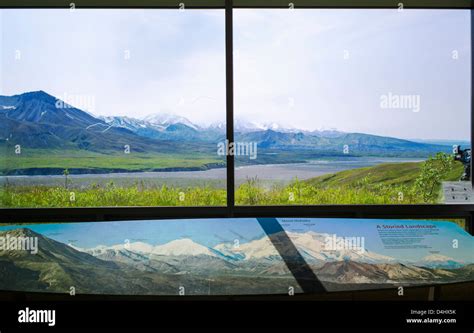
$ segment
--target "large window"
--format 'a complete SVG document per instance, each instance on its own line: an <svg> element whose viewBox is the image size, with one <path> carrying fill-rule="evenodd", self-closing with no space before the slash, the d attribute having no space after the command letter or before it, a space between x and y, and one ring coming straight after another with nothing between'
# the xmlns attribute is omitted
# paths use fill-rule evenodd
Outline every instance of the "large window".
<svg viewBox="0 0 474 333"><path fill-rule="evenodd" d="M253 156L236 156L236 203L246 205L292 204L404 204L444 202L443 188L449 185L448 181L459 181L464 171L462 163L454 161L453 146L461 145L461 149L470 148L470 98L471 90L470 13L466 10L328 9L234 9L235 125L234 131L237 143L257 146Z"/></svg>
<svg viewBox="0 0 474 333"><path fill-rule="evenodd" d="M2 88L0 94L0 131L2 158L2 206L7 207L163 206L209 206L224 205L226 201L226 158L217 154L216 144L225 140L225 83L224 10L198 10L54 9L16 10L1 10L2 44Z"/></svg>
<svg viewBox="0 0 474 333"><path fill-rule="evenodd" d="M214 206L267 205L427 204L471 202L467 188L470 162L462 152L471 147L471 69L470 14L469 10L428 9L232 9L233 21L225 21L225 9L4 9L0 10L0 151L1 207ZM457 195L464 187L467 194Z"/></svg>

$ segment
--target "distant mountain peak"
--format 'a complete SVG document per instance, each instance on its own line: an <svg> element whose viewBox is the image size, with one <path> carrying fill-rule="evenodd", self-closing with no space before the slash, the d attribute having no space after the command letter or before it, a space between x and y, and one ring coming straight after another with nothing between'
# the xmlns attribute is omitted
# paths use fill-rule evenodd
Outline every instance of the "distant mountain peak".
<svg viewBox="0 0 474 333"><path fill-rule="evenodd" d="M57 98L41 90L13 96L0 96L0 105L8 104L12 104L15 108L7 108L3 107L3 113L6 117L15 121L28 122L38 124L52 124L56 126L61 125L71 127L75 127L84 128L93 124L102 123L102 121L89 114L89 113L71 106Z"/></svg>
<svg viewBox="0 0 474 333"><path fill-rule="evenodd" d="M17 96L23 101L34 99L40 100L44 102L55 104L58 99L42 90L37 91L27 92L19 95L15 95Z"/></svg>
<svg viewBox="0 0 474 333"><path fill-rule="evenodd" d="M153 250L153 254L157 255L186 256L194 256L201 255L216 256L214 252L209 248L203 245L199 244L188 238L181 239L177 239L162 245L155 246Z"/></svg>
<svg viewBox="0 0 474 333"><path fill-rule="evenodd" d="M461 267L466 264L465 263L465 262L457 260L454 259L445 255L439 254L431 254L424 257L418 262L415 263L415 265L434 268L456 268Z"/></svg>
<svg viewBox="0 0 474 333"><path fill-rule="evenodd" d="M319 233L312 231L307 232L287 232L288 235L300 251L304 254L303 256L311 260L336 261L345 261L350 260L355 262L370 263L393 262L395 258L393 258L367 250L366 248L362 249L340 249L332 250L326 248L326 241L328 237L332 237L332 235L324 233Z"/></svg>
<svg viewBox="0 0 474 333"><path fill-rule="evenodd" d="M126 116L99 116L99 118L109 125L114 127L123 128L127 129L133 132L150 127L150 124L142 120Z"/></svg>
<svg viewBox="0 0 474 333"><path fill-rule="evenodd" d="M426 256L422 258L422 260L429 261L440 261L455 260L452 258L444 255L438 254L433 254Z"/></svg>
<svg viewBox="0 0 474 333"><path fill-rule="evenodd" d="M200 127L193 123L188 119L184 117L169 113L157 113L146 116L143 120L150 123L154 125L158 125L166 127L177 124L182 124L187 126L197 131Z"/></svg>
<svg viewBox="0 0 474 333"><path fill-rule="evenodd" d="M39 234L28 228L16 228L18 229L9 230L0 232L0 234L3 234L8 235L11 237L35 237L42 238L44 237L40 234Z"/></svg>
<svg viewBox="0 0 474 333"><path fill-rule="evenodd" d="M244 118L237 117L234 122L234 127L236 132L246 132L265 131L270 130L284 132L292 132L297 130L291 126L278 123L279 122L265 122L261 123L254 121L250 121Z"/></svg>
<svg viewBox="0 0 474 333"><path fill-rule="evenodd" d="M178 256L200 256L198 255L216 256L215 251L188 238L181 239L176 239L164 244L155 246L142 242L136 242L124 244L120 244L109 246L100 245L96 247L88 249L82 249L75 247L78 250L96 255L102 254L108 251L129 251L149 255Z"/></svg>

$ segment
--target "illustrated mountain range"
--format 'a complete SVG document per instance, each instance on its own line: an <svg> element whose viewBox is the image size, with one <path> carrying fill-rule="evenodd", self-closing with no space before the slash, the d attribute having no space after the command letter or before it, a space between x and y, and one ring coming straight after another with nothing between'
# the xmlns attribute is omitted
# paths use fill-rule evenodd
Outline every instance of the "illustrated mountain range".
<svg viewBox="0 0 474 333"><path fill-rule="evenodd" d="M183 117L166 114L151 115L143 119L116 116L106 117L98 117L67 104L43 91L36 91L13 96L0 96L0 141L2 145L20 145L24 148L63 150L76 150L101 153L122 152L125 145L129 145L134 153L160 153L189 154L200 152L216 157L217 143L225 141L225 123L214 124L204 127L195 124ZM451 145L425 143L361 133L346 133L335 130L305 131L274 124L259 125L235 119L235 141L258 143L259 159L242 161L242 163L279 163L300 162L323 156L344 156L344 148L347 144L349 151L345 154L351 156L388 156L425 158L437 152L451 152Z"/></svg>
<svg viewBox="0 0 474 333"><path fill-rule="evenodd" d="M26 228L0 232L0 237L38 237L39 250L36 255L26 251L0 250L0 289L66 293L74 286L77 293L110 294L141 294L176 295L182 287L187 294L286 294L289 286L294 286L297 292L302 292L282 258L266 236L235 246L233 242L224 242L212 247L202 245L188 238L178 239L159 245L137 242L83 249L61 243ZM328 251L322 248L324 234L307 232L303 233L288 233L300 253L329 291L342 290L392 287L397 284L412 285L443 283L474 280L474 264L461 262L439 255L425 257L419 263L402 263L393 258L367 251L360 253L352 250Z"/></svg>

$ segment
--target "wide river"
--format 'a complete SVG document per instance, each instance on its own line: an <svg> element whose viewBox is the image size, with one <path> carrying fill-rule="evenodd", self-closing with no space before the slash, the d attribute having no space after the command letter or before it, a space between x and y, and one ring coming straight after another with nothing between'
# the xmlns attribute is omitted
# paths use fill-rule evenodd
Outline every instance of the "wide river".
<svg viewBox="0 0 474 333"><path fill-rule="evenodd" d="M383 163L408 162L417 162L421 159L377 158L365 158L349 158L342 160L316 160L308 163L286 164L277 164L242 166L235 169L236 183L240 184L250 178L256 178L265 183L287 183L296 178L302 180L345 170L371 166ZM202 186L203 184L211 186L225 187L226 172L225 168L202 171L145 172L132 173L91 174L71 175L67 178L70 187L84 187L94 184L112 183L123 186L132 185L142 181L145 186L160 186L164 184L171 186ZM63 175L50 176L13 176L3 177L2 182L7 182L11 185L31 185L64 186L65 179Z"/></svg>

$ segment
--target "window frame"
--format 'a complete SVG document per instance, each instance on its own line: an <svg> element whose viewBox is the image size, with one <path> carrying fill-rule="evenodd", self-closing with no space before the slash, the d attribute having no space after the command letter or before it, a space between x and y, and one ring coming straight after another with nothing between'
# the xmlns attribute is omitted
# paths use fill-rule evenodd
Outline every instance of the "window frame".
<svg viewBox="0 0 474 333"><path fill-rule="evenodd" d="M235 206L235 157L228 154L226 160L227 180L227 206L204 206L195 207L187 206L165 207L111 207L57 208L0 208L0 222L5 223L32 222L86 222L155 219L190 218L268 217L294 217L387 218L466 218L466 228L469 233L473 234L474 204L442 204L358 205L325 205ZM184 10L205 9L224 9L225 13L226 113L226 137L229 142L234 142L234 116L233 9L250 8L288 8L291 3L295 9L314 8L349 9L366 9L397 8L398 2L383 0L301 0L297 1L269 0L190 0L186 1L182 0L115 0L111 2L103 0L82 0L74 5L78 8L107 8L180 9L184 6ZM455 9L470 10L471 56L471 146L474 141L474 94L472 90L474 83L473 73L474 63L473 49L474 39L474 10L469 0L453 0L449 2L438 0L411 0L402 2L405 9ZM7 0L0 4L0 9L55 8L70 8L71 4L62 0ZM474 172L471 166L471 181L474 186Z"/></svg>

